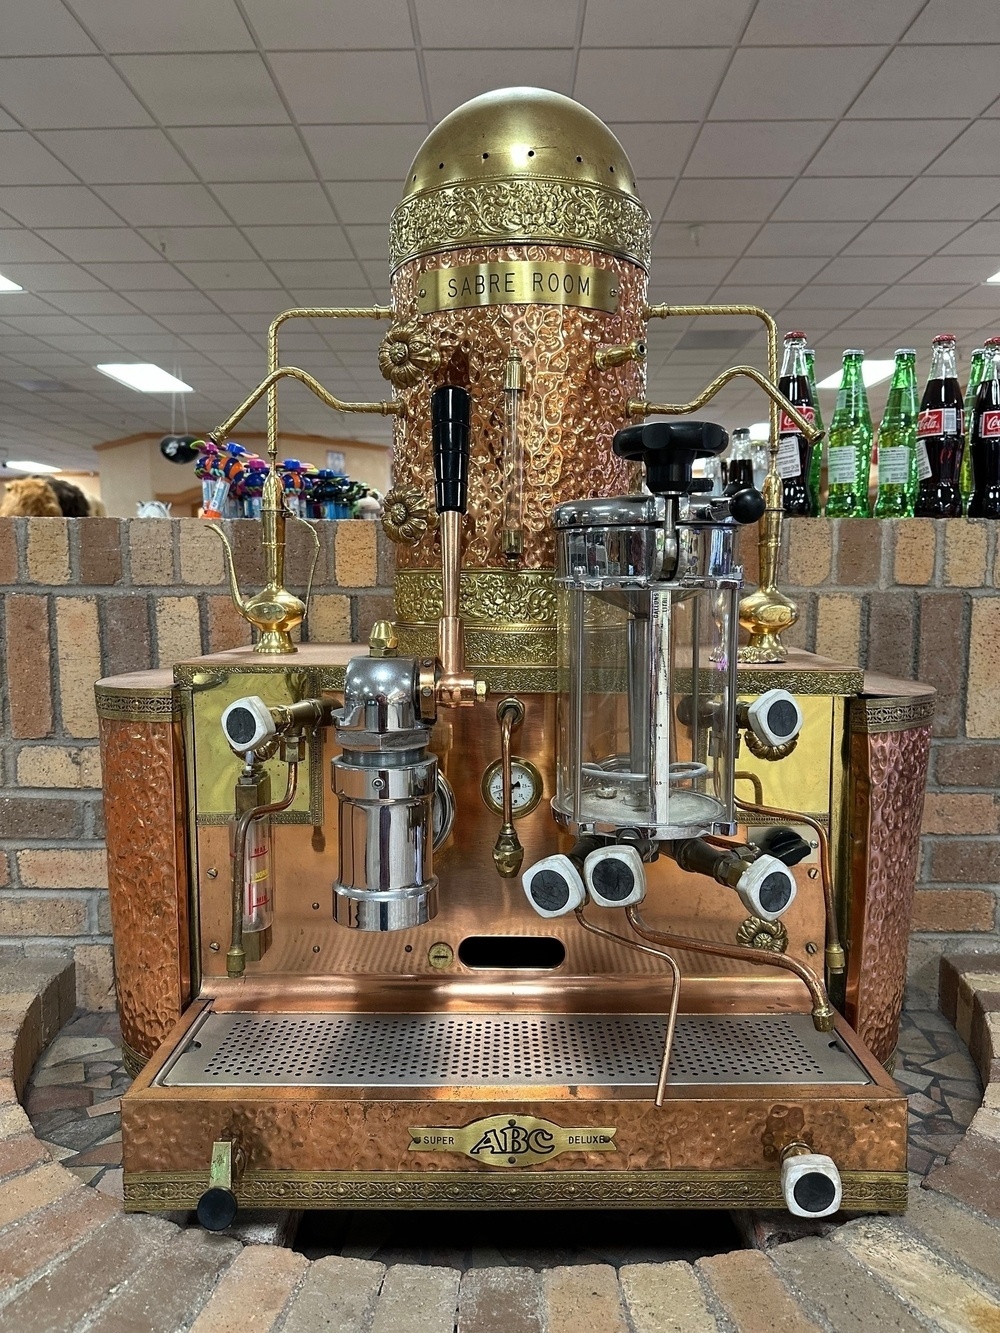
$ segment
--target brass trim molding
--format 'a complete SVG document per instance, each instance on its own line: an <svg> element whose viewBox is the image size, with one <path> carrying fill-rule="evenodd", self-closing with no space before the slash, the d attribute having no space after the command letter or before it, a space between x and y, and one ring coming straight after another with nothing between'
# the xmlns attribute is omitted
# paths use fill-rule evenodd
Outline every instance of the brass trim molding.
<svg viewBox="0 0 1000 1333"><path fill-rule="evenodd" d="M853 701L850 709L849 728L852 734L876 734L902 731L921 726L931 726L935 710L935 696L902 697L865 697Z"/></svg>
<svg viewBox="0 0 1000 1333"><path fill-rule="evenodd" d="M246 1171L234 1189L242 1208L398 1208L405 1209L601 1207L656 1208L783 1208L779 1173L772 1171L534 1171L516 1172L400 1172L370 1173ZM129 1212L195 1208L209 1181L208 1171L199 1172L124 1173L124 1207ZM844 1210L903 1213L907 1199L906 1172L846 1171L842 1173Z"/></svg>
<svg viewBox="0 0 1000 1333"><path fill-rule="evenodd" d="M741 660L737 671L738 690L740 694L759 693L772 688L783 688L794 694L809 696L826 695L851 697L860 694L864 683L864 674L860 669L839 671L807 670L778 666L765 670L758 670L758 664L750 663L744 664Z"/></svg>
<svg viewBox="0 0 1000 1333"><path fill-rule="evenodd" d="M123 1057L123 1063L126 1071L133 1080L137 1077L147 1062L146 1058L136 1051L122 1039L120 1044Z"/></svg>
<svg viewBox="0 0 1000 1333"><path fill-rule="evenodd" d="M651 228L649 213L637 199L585 182L507 178L455 183L402 200L390 218L390 267L393 271L404 262L442 250L468 246L548 242L592 248L629 259L649 271Z"/></svg>
<svg viewBox="0 0 1000 1333"><path fill-rule="evenodd" d="M459 610L466 628L481 628L504 633L533 629L554 629L556 620L556 593L553 570L512 571L500 569L464 570L460 577ZM399 621L409 626L426 626L435 629L443 608L441 571L432 569L410 569L397 571L394 585L396 613Z"/></svg>
<svg viewBox="0 0 1000 1333"><path fill-rule="evenodd" d="M172 687L144 689L132 687L125 689L97 684L95 690L98 717L105 720L151 722L171 722L179 720L181 715L178 695Z"/></svg>

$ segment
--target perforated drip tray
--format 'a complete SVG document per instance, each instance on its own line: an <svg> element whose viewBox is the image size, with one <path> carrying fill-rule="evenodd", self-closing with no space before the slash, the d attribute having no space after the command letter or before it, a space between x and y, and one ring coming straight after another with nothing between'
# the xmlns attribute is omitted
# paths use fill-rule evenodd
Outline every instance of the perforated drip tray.
<svg viewBox="0 0 1000 1333"><path fill-rule="evenodd" d="M221 1013L209 1011L193 1026L187 1043L155 1080L165 1086L273 1087L322 1086L349 1088L482 1087L583 1085L601 1087L654 1088L658 1076L666 1019L658 1015ZM670 1064L673 1085L867 1084L872 1081L835 1035L818 1033L807 1014L735 1016L680 1015Z"/></svg>

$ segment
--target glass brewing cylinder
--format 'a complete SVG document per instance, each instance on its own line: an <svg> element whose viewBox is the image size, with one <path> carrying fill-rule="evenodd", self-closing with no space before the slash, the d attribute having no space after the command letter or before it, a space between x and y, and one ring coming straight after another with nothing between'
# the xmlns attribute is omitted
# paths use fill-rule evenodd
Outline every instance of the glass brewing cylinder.
<svg viewBox="0 0 1000 1333"><path fill-rule="evenodd" d="M699 835L731 824L738 577L709 572L718 567L718 545L695 527L669 529L664 497L635 496L570 502L555 509L558 542L559 634L559 719L557 789L553 805L556 820L576 833L616 834L627 829L659 841ZM681 572L668 580L662 572L676 568Z"/></svg>

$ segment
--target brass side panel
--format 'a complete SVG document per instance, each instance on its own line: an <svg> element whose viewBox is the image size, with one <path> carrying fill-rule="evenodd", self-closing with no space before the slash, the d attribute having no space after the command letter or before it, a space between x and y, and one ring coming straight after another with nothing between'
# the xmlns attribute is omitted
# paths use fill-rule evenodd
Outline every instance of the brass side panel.
<svg viewBox="0 0 1000 1333"><path fill-rule="evenodd" d="M878 1060L889 1060L896 1046L906 973L907 954L930 743L933 699L862 699L851 700L849 724L849 934L846 1015Z"/></svg>
<svg viewBox="0 0 1000 1333"><path fill-rule="evenodd" d="M124 1044L147 1059L173 1028L191 994L183 754L180 721L144 721L104 715L100 720L110 908L114 941L116 988ZM163 704L172 698L168 688Z"/></svg>

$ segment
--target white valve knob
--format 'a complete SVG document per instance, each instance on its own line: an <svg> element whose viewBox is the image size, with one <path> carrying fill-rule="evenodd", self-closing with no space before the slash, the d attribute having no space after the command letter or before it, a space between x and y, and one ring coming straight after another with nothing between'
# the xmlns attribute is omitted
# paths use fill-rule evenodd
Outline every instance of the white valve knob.
<svg viewBox="0 0 1000 1333"><path fill-rule="evenodd" d="M764 692L747 708L747 724L758 740L767 745L778 746L786 744L797 737L803 724L803 714L796 700L788 691L776 688Z"/></svg>
<svg viewBox="0 0 1000 1333"><path fill-rule="evenodd" d="M226 708L222 715L221 724L229 745L237 754L244 754L260 746L263 742L276 734L276 728L270 709L258 696L249 696L235 701Z"/></svg>
<svg viewBox="0 0 1000 1333"><path fill-rule="evenodd" d="M586 894L582 878L573 862L564 854L555 854L544 858L532 865L522 876L522 886L529 902L536 913L543 918L554 918L568 914L584 903Z"/></svg>
<svg viewBox="0 0 1000 1333"><path fill-rule="evenodd" d="M587 889L593 902L600 907L625 907L642 901L646 891L644 868L641 857L635 848L627 845L612 844L595 849L585 858L583 874Z"/></svg>
<svg viewBox="0 0 1000 1333"><path fill-rule="evenodd" d="M791 870L775 857L762 853L736 883L736 890L748 911L764 920L771 921L778 919L790 906L796 896L797 885Z"/></svg>
<svg viewBox="0 0 1000 1333"><path fill-rule="evenodd" d="M786 1156L781 1164L781 1187L786 1206L793 1216L808 1218L820 1218L830 1216L840 1209L842 1198L842 1183L838 1167L828 1155L814 1153L800 1153Z"/></svg>

